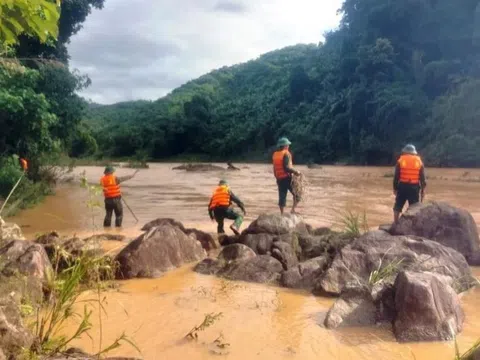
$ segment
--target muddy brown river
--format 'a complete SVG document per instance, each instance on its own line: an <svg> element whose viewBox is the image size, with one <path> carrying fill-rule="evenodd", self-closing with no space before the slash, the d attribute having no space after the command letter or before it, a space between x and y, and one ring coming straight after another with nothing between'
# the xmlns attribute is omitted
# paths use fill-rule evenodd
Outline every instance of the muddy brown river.
<svg viewBox="0 0 480 360"><path fill-rule="evenodd" d="M103 346L107 345L123 332L132 338L141 350L144 359L185 359L194 360L222 358L229 359L306 359L421 359L450 360L454 358L454 343L397 344L388 329L371 327L329 331L320 326L324 315L334 300L313 296L309 293L259 285L227 281L194 273L189 265L171 272L158 279L123 281L119 290L107 292L107 316L103 316ZM277 190L269 165L243 165L240 172L223 172L193 173L171 170L173 164L152 164L150 169L142 170L122 187L125 199L140 220L137 224L125 207L124 229L110 231L124 233L133 238L145 222L160 217L173 217L187 225L214 232L216 225L208 220L207 206L211 192L221 176L227 178L234 193L245 202L248 214L246 224L263 212L277 212ZM307 201L298 209L306 221L316 226L335 226L338 222L338 211L346 210L361 213L365 210L370 228L390 222L393 200L392 187L391 168L351 167L327 167L320 169L299 168L310 181ZM51 230L72 234L101 231L103 209L87 207L88 192L75 183L59 187L56 195L49 198L38 207L24 211L11 220L21 225L28 237ZM441 200L469 210L480 225L480 170L460 169L427 169L427 200ZM462 301L466 316L463 333L457 339L461 349L465 349L480 338L480 288L463 294ZM198 341L187 341L183 338L192 328L202 322L206 313L219 313L223 316L206 330L199 333ZM98 351L100 337L95 326L92 333L93 341L87 337L75 343L89 351ZM84 172L91 183L97 183L104 169L96 167L76 168L76 174ZM125 345L111 354L138 356L137 350ZM225 348L214 347L213 342L220 336ZM119 169L117 175L128 175L133 170ZM480 268L472 270L480 277ZM113 243L108 248L115 248L119 244ZM94 316L94 326L99 320Z"/></svg>

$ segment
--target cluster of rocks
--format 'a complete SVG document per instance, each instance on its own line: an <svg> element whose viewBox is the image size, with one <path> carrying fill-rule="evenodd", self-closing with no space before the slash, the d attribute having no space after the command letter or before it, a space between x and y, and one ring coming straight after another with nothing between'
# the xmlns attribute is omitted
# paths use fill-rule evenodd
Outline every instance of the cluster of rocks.
<svg viewBox="0 0 480 360"><path fill-rule="evenodd" d="M451 339L462 330L464 315L457 295L473 286L474 281L469 264L477 264L479 241L476 224L469 213L442 203L429 203L412 207L397 224L382 230L371 231L355 239L326 228L314 229L297 216L261 215L241 235L221 238L223 248L216 258L207 257L206 251L214 242L211 235L185 228L182 224L172 219L158 219L145 225L143 234L127 246L115 259L120 263L118 278L157 277L169 270L187 263L202 260L193 268L198 273L223 277L227 279L280 285L285 287L311 290L314 294L337 295L338 299L326 315L324 325L329 328L379 324L392 324L394 334L399 341L423 341Z"/></svg>
<svg viewBox="0 0 480 360"><path fill-rule="evenodd" d="M292 288L313 289L318 275L330 264L335 254L352 239L325 228L313 230L311 226L304 223L300 217L295 215L282 216L278 215L261 215L240 236L225 238L222 244L230 244L223 248L217 259L206 259L195 267L195 271L205 274L213 274L233 280L240 280L264 283L279 284Z"/></svg>
<svg viewBox="0 0 480 360"><path fill-rule="evenodd" d="M377 324L392 324L393 331L398 341L418 341L449 340L462 330L464 314L457 294L464 292L475 284L469 265L478 265L479 243L477 228L472 216L467 212L444 203L430 203L413 206L396 225L380 230L372 231L353 239L327 229L313 229L297 216L262 215L239 236L224 239L225 246L216 259L208 258L199 263L194 270L200 273L219 276L233 280L278 284L286 287L311 289L315 294L337 295L338 299L326 315L324 325L331 329L343 326L363 326Z"/></svg>
<svg viewBox="0 0 480 360"><path fill-rule="evenodd" d="M479 265L480 246L476 224L469 213L442 203L414 205L395 225L372 231L356 238L325 228L314 229L296 215L260 215L241 235L221 238L223 247L216 257L207 257L207 252L217 247L214 236L195 229L188 229L173 219L157 219L146 224L141 235L129 243L114 259L118 266L116 278L157 277L168 271L188 263L197 263L194 269L198 273L223 277L227 279L280 285L288 288L305 289L315 293L339 297L325 316L324 326L331 329L346 326L364 326L378 324L390 324L398 341L419 341L450 340L463 329L464 315L458 295L474 285L470 265ZM33 242L25 241L18 226L0 221L0 350L0 360L13 358L20 348L30 346L33 339L23 326L18 310L18 296L41 299L46 274L53 269L49 259L60 246L75 256L101 254L101 240L125 240L125 238L103 235L82 239L61 239L57 233L46 234ZM73 350L71 355L57 358L90 359L88 355ZM19 282L9 280L20 274L28 286L18 286Z"/></svg>

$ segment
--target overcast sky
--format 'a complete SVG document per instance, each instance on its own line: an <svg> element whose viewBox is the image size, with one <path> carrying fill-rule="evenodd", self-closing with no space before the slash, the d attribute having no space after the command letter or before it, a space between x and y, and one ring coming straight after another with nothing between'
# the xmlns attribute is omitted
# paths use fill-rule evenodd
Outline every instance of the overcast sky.
<svg viewBox="0 0 480 360"><path fill-rule="evenodd" d="M71 66L90 76L93 85L81 94L95 102L106 104L135 99L157 99L186 82L212 70L227 65L231 65L249 60L269 51L298 43L317 43L322 40L324 31L337 27L339 18L336 13L343 0L106 0L104 9L93 12L88 18L79 34L72 38L70 48Z"/></svg>

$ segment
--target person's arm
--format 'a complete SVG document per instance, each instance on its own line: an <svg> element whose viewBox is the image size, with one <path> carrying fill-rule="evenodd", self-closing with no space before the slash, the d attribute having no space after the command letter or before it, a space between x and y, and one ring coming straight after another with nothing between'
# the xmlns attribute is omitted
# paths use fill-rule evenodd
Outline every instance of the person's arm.
<svg viewBox="0 0 480 360"><path fill-rule="evenodd" d="M117 182L118 184L122 183L131 179L137 174L139 170L136 171L131 175L119 177L117 175Z"/></svg>
<svg viewBox="0 0 480 360"><path fill-rule="evenodd" d="M213 209L210 208L211 204L213 200L213 197L212 197L209 203L208 208L208 213L211 220L214 220L214 216Z"/></svg>
<svg viewBox="0 0 480 360"><path fill-rule="evenodd" d="M426 180L425 169L423 165L420 170L420 182L422 191L424 191L427 185Z"/></svg>
<svg viewBox="0 0 480 360"><path fill-rule="evenodd" d="M400 176L400 167L398 163L397 163L395 167L394 177L393 182L393 189L394 193L396 193L398 189L398 187Z"/></svg>
<svg viewBox="0 0 480 360"><path fill-rule="evenodd" d="M230 191L230 197L231 201L238 205L240 209L241 209L244 214L246 214L245 207L244 209L244 205L241 201L241 200Z"/></svg>
<svg viewBox="0 0 480 360"><path fill-rule="evenodd" d="M283 163L284 171L288 173L289 174L293 174L298 175L299 173L299 172L291 167L290 166L290 159L288 155L286 154L285 154L283 159Z"/></svg>

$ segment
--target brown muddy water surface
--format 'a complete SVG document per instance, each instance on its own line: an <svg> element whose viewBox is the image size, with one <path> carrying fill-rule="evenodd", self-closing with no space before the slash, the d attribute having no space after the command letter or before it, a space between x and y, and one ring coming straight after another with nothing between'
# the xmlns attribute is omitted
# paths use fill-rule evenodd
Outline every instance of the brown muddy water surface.
<svg viewBox="0 0 480 360"><path fill-rule="evenodd" d="M103 317L103 347L124 331L133 339L141 350L144 359L186 359L193 360L223 358L231 360L242 359L421 359L450 360L454 358L453 343L397 344L390 331L382 328L360 328L329 331L320 326L324 315L334 300L313 296L307 293L260 285L227 281L194 273L190 265L173 271L158 279L123 281L119 290L107 293L107 316ZM145 222L160 217L173 217L187 225L214 232L216 226L208 220L207 205L211 192L220 178L227 177L233 192L245 202L248 214L246 224L263 212L276 212L277 192L270 165L247 165L239 172L221 172L194 173L170 170L173 164L152 164L149 169L141 170L136 177L122 185L124 197L140 220L137 225L126 207L123 233L133 238ZM357 212L365 211L371 228L390 221L393 200L391 178L384 175L393 171L389 168L351 167L325 167L313 170L300 167L310 181L308 201L299 208L306 221L316 226L333 225L338 221L337 211L347 209ZM11 220L21 225L28 237L51 230L57 230L63 233L89 233L100 229L103 213L102 209L90 209L86 206L87 192L77 184L61 185L55 195L36 208L24 211ZM432 200L442 200L469 210L480 225L480 170L452 169L427 169L428 182L427 197ZM465 349L480 337L480 288L463 294L462 301L466 316L464 330L458 339L461 350ZM189 342L182 339L192 328L202 322L206 313L220 312L224 315L204 332L200 332L198 342ZM85 167L76 169L77 175L84 171L90 182L97 183L103 168ZM93 331L93 341L86 338L74 344L91 351L99 350L99 335ZM221 334L228 346L219 352L212 344ZM125 355L139 355L126 344L114 353ZM117 175L126 175L134 170L119 169ZM475 274L480 277L480 269L474 269ZM115 243L108 248L119 246Z"/></svg>

